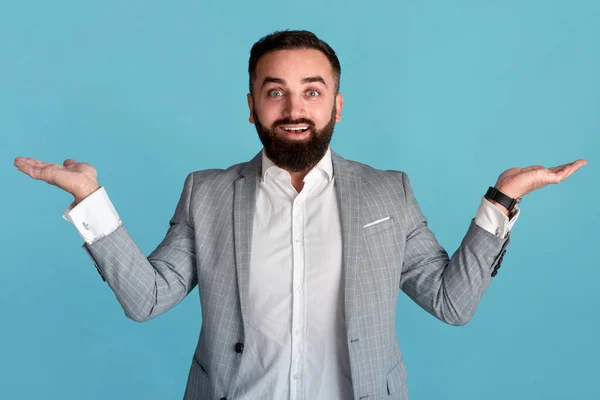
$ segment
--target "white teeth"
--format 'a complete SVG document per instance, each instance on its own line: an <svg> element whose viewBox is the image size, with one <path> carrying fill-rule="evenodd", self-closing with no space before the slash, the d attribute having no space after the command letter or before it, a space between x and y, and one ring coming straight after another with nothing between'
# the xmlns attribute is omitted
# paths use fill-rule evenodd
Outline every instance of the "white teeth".
<svg viewBox="0 0 600 400"><path fill-rule="evenodd" d="M303 131L308 129L308 127L284 127L283 129L287 131Z"/></svg>

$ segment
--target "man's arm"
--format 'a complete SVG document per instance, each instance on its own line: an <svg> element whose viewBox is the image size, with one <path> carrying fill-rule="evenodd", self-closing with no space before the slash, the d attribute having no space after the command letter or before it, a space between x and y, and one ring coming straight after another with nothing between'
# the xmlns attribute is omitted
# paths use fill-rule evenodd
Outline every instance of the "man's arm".
<svg viewBox="0 0 600 400"><path fill-rule="evenodd" d="M174 215L170 221L170 228L160 245L146 258L121 224L115 209L103 190L97 183L97 170L90 164L68 159L62 165L49 163L31 158L16 157L14 164L19 170L33 178L58 187L73 195L75 200L66 217L74 223L85 241L84 248L92 258L99 272L113 290L128 317L139 322L150 319L168 310L182 300L193 288L197 283L195 261L194 231L190 216L190 200L193 183L193 174L188 175ZM95 204L98 208L89 207Z"/></svg>
<svg viewBox="0 0 600 400"><path fill-rule="evenodd" d="M181 301L197 285L194 231L189 214L191 193L193 184L193 174L189 174L186 179L182 193L174 214L170 221L170 227L165 237L156 249L146 258L129 234L123 224L119 224L114 231L83 245L84 250L89 254L101 275L110 286L128 317L138 322L149 320L169 310Z"/></svg>
<svg viewBox="0 0 600 400"><path fill-rule="evenodd" d="M471 319L482 296L501 263L510 239L510 233L506 238L493 234L472 221L460 246L450 259L447 253L439 244L430 230L413 194L408 177L402 174L407 211L411 224L407 231L404 260L400 282L400 288L422 307L433 315L446 322L455 325L463 325ZM495 186L510 197L518 198L547 185L562 182L587 162L583 159L574 162L547 169L540 166L510 169L501 174ZM503 206L495 204L504 213Z"/></svg>
<svg viewBox="0 0 600 400"><path fill-rule="evenodd" d="M499 263L504 251L510 240L510 234L503 238L487 231L472 220L467 232L458 250L449 258L447 253L437 241L418 205L406 174L402 174L407 212L412 225L407 230L404 259L399 287L419 305L427 311L441 320L453 325L464 325L471 319L480 300L491 279L493 270Z"/></svg>

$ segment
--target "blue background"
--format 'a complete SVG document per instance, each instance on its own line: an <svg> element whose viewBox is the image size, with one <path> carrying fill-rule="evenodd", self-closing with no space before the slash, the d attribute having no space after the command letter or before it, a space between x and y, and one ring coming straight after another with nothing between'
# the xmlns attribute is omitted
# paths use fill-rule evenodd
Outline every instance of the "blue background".
<svg viewBox="0 0 600 400"><path fill-rule="evenodd" d="M70 157L93 164L127 228L147 255L164 237L188 171L222 167L250 159L261 148L254 127L247 122L247 60L251 45L262 35L284 28L312 30L335 49L342 63L343 121L336 126L332 147L342 156L386 169L407 171L421 207L440 243L451 253L457 248L486 189L508 168L539 164L549 167L585 157L589 163L565 182L526 195L502 266L469 325L458 328L437 321L401 294L396 323L408 370L411 399L600 399L597 382L600 327L597 248L600 219L598 209L600 101L600 3L596 1L435 1L305 2L92 1L3 1L0 10L0 177L4 229L0 233L2 259L0 302L0 397L7 399L181 399L201 323L197 289L172 311L142 325L129 320L83 250L76 230L60 216L72 200L71 195L21 174L11 163L19 155L60 163Z"/></svg>

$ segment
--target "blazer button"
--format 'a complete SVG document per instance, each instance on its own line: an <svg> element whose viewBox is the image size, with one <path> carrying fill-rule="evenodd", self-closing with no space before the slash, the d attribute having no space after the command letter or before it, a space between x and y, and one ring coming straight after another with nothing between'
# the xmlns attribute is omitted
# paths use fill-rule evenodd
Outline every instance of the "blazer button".
<svg viewBox="0 0 600 400"><path fill-rule="evenodd" d="M219 400L227 400L227 398L225 397L223 397Z"/></svg>
<svg viewBox="0 0 600 400"><path fill-rule="evenodd" d="M497 269L494 269L492 273L491 274L492 277L495 277L496 276L498 272Z"/></svg>
<svg viewBox="0 0 600 400"><path fill-rule="evenodd" d="M234 348L236 353L242 353L244 349L244 344L240 342L236 343Z"/></svg>

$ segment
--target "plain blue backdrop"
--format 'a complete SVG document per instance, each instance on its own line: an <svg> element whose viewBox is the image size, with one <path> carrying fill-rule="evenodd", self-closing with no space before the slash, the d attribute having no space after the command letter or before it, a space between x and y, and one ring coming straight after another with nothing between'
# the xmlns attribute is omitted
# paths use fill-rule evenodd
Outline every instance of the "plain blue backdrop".
<svg viewBox="0 0 600 400"><path fill-rule="evenodd" d="M76 229L60 217L73 198L60 190L26 176L11 165L17 155L60 163L69 157L92 163L128 229L146 255L163 239L188 171L224 167L250 159L261 148L254 127L247 122L247 60L252 43L276 29L309 29L328 42L337 51L342 65L343 121L336 126L332 148L343 156L384 169L407 171L420 205L440 243L452 254L459 244L487 187L506 169L540 164L549 167L585 157L590 163L566 181L526 195L504 261L470 324L458 328L440 323L401 294L397 312L397 330L408 367L410 399L599 399L600 389L597 383L600 327L598 277L600 145L600 3L596 1L317 1L94 1L2 1L0 9L0 204L4 214L0 238L2 259L0 301L0 399L181 399L202 320L197 290L168 313L141 325L129 320L83 250Z"/></svg>

